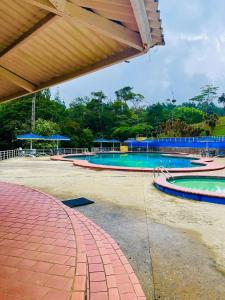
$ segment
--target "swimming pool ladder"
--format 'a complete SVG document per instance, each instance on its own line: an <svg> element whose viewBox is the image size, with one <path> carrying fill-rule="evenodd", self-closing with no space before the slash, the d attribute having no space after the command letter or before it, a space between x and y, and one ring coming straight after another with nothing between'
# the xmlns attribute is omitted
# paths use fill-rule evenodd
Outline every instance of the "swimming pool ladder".
<svg viewBox="0 0 225 300"><path fill-rule="evenodd" d="M169 179L172 178L174 181L174 178L172 174L168 171L169 170L164 167L162 166L158 167L153 169L153 175L155 179L156 175L159 176L161 174L165 176L167 178L165 179Z"/></svg>

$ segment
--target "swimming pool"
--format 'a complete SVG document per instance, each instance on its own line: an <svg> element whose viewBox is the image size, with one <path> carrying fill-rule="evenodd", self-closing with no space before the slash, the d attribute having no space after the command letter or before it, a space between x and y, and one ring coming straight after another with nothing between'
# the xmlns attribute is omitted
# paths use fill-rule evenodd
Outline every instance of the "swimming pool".
<svg viewBox="0 0 225 300"><path fill-rule="evenodd" d="M187 188L200 190L225 194L225 178L223 177L197 177L192 176L192 177L175 178L174 180L170 181L173 184L182 187Z"/></svg>
<svg viewBox="0 0 225 300"><path fill-rule="evenodd" d="M50 160L57 160L71 162L76 166L87 168L95 170L105 170L134 172L154 172L155 168L162 167L166 168L170 172L178 173L179 172L186 173L191 172L195 172L210 171L224 169L225 165L208 157L202 158L197 158L187 154L183 153L174 153L170 154L162 153L155 153L131 152L123 153L119 152L115 153L99 153L87 152L85 153L78 154L60 155L52 156Z"/></svg>
<svg viewBox="0 0 225 300"><path fill-rule="evenodd" d="M69 159L80 160L85 160L92 164L98 165L113 166L123 167L142 168L155 168L160 166L171 169L172 168L192 168L198 166L202 166L206 164L202 163L198 163L198 159L192 157L178 156L179 157L173 156L167 156L163 154L155 153L125 153L121 154L119 153L115 154L111 153L103 154L76 156L78 155L72 156L66 156L65 158Z"/></svg>
<svg viewBox="0 0 225 300"><path fill-rule="evenodd" d="M199 176L188 175L190 176L184 175L186 176L178 176L167 178L160 176L154 180L154 185L160 190L168 194L184 198L195 200L208 202L220 204L225 204L225 177L215 176Z"/></svg>

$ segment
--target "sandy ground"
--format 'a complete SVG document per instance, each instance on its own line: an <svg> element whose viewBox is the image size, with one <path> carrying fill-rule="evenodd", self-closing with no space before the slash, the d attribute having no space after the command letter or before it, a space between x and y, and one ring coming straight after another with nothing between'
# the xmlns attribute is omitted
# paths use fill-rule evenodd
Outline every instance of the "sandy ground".
<svg viewBox="0 0 225 300"><path fill-rule="evenodd" d="M82 196L92 199L97 203L78 209L100 225L114 237L130 260L142 283L149 299L186 299L190 300L209 299L225 299L225 206L181 199L161 193L152 186L153 175L151 174L110 171L96 171L74 167L70 162L63 162L51 161L47 158L19 158L0 162L0 180L22 184L37 188L61 199L75 198ZM225 170L209 173L225 175Z"/></svg>

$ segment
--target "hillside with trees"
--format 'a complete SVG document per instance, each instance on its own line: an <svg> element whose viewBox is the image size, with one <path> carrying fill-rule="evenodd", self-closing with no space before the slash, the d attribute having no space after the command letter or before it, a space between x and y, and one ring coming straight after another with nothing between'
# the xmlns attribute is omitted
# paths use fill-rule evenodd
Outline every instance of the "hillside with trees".
<svg viewBox="0 0 225 300"><path fill-rule="evenodd" d="M140 135L150 137L173 137L209 135L225 135L225 100L225 94L218 95L218 88L211 85L208 85L201 88L199 95L185 101L181 104L174 99L161 100L149 105L145 105L149 102L143 95L136 93L132 87L125 87L115 92L113 99L106 96L103 91L92 92L90 96L74 98L67 107L58 94L53 96L48 89L37 93L36 100L36 125L32 132L43 135L51 135L57 133L69 136L72 140L63 144L67 147L91 147L94 138L102 137L111 139L116 138L122 140ZM15 139L18 134L26 133L32 131L31 124L32 95L6 103L0 105L0 150L17 148L22 142ZM50 145L45 143L40 143L39 147L41 146L45 147Z"/></svg>

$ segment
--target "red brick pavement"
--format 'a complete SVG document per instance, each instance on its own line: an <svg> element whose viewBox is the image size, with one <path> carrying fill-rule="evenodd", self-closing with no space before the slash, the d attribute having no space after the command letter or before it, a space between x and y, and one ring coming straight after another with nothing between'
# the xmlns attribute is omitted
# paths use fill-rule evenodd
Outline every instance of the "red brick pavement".
<svg viewBox="0 0 225 300"><path fill-rule="evenodd" d="M51 196L27 187L6 183L0 183L0 300L82 300L86 299L95 300L142 300L146 299L135 273L121 250L113 239L98 226L78 212L65 206L58 200Z"/></svg>

